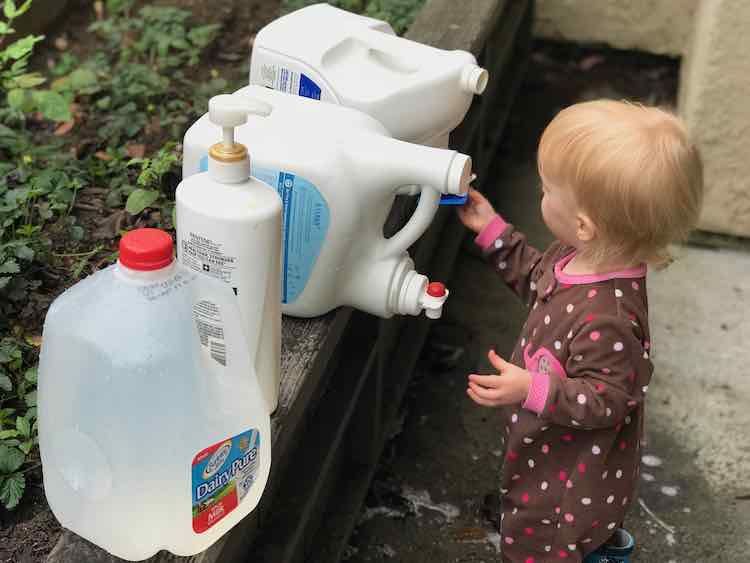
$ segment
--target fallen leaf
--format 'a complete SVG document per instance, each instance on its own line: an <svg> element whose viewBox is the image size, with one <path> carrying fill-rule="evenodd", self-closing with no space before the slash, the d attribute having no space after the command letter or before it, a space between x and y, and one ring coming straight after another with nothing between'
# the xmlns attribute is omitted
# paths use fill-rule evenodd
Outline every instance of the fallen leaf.
<svg viewBox="0 0 750 563"><path fill-rule="evenodd" d="M468 527L470 528L462 528L454 530L453 535L455 541L462 542L472 542L485 540L487 537L486 531L482 528Z"/></svg>
<svg viewBox="0 0 750 563"><path fill-rule="evenodd" d="M98 228L94 231L93 236L95 240L116 238L122 228L126 218L126 211L121 209L117 211L98 223Z"/></svg>
<svg viewBox="0 0 750 563"><path fill-rule="evenodd" d="M98 159L104 161L110 161L114 158L106 152L104 151L98 151L93 155Z"/></svg>
<svg viewBox="0 0 750 563"><path fill-rule="evenodd" d="M137 143L128 143L125 147L126 154L132 158L143 158L145 154L145 150L146 148L145 144Z"/></svg>
<svg viewBox="0 0 750 563"><path fill-rule="evenodd" d="M42 336L40 335L33 335L31 336L26 336L26 342L30 345L38 348L41 347L42 343Z"/></svg>
<svg viewBox="0 0 750 563"><path fill-rule="evenodd" d="M70 132L73 128L75 124L75 120L70 120L60 124L55 130L54 133L55 136L63 136Z"/></svg>

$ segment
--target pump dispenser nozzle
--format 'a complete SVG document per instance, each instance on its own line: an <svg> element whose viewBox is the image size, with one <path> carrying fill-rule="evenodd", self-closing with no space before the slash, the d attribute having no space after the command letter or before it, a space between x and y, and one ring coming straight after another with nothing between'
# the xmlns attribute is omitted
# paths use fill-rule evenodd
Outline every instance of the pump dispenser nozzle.
<svg viewBox="0 0 750 563"><path fill-rule="evenodd" d="M209 120L222 129L222 141L211 146L209 150L209 174L217 181L224 183L235 183L244 181L250 176L250 163L247 148L243 145L234 141L234 128L246 123L248 115L268 116L272 111L272 106L259 100L238 97L230 95L216 95L209 100Z"/></svg>

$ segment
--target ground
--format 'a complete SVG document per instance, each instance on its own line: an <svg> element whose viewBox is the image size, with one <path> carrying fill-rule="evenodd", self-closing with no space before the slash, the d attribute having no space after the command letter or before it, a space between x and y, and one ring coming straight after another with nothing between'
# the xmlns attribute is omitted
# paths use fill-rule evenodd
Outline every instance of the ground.
<svg viewBox="0 0 750 563"><path fill-rule="evenodd" d="M634 561L652 563L724 562L744 560L750 550L750 442L745 433L750 424L750 380L742 369L750 360L750 319L745 315L750 306L750 254L747 243L733 241L735 249L688 245L674 249L677 260L667 271L649 273L652 339L655 373L647 406L647 437L639 504L634 507L626 524L638 539ZM491 345L508 356L525 317L517 300L482 262L467 240L450 284L452 293L444 320L433 333L433 339L465 347L460 364L447 371L435 365L434 354L427 356L411 387L402 431L389 445L348 551L349 563L384 560L412 562L499 562L499 536L484 524L479 507L484 494L497 488L502 455L496 411L476 407L465 395L465 379L468 372L491 373L485 355ZM514 111L510 130L485 190L497 207L542 247L550 240L538 214L539 192L534 151L541 129L558 109L576 101L606 96L672 106L677 86L677 62L643 55L538 44Z"/></svg>

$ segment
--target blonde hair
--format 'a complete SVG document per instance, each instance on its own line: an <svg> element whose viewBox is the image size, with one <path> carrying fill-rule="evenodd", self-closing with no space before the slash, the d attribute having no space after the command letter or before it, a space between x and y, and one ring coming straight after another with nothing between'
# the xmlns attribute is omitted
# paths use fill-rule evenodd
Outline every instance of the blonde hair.
<svg viewBox="0 0 750 563"><path fill-rule="evenodd" d="M598 243L589 250L591 259L601 263L604 259L664 266L670 261L667 248L670 243L685 240L698 220L703 196L703 173L701 159L697 148L689 139L684 125L676 116L659 108L612 100L597 100L573 105L561 111L544 130L538 150L538 165L541 176L564 189L570 189L578 205L596 225Z"/></svg>

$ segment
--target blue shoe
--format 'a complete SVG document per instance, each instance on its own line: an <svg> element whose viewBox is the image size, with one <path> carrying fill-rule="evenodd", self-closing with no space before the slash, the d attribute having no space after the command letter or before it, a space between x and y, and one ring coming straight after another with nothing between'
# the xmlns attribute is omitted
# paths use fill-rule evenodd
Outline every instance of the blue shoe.
<svg viewBox="0 0 750 563"><path fill-rule="evenodd" d="M630 533L623 529L619 528L615 532L613 536L602 546L590 554L585 558L584 563L630 563L630 556L634 549L635 543L634 538Z"/></svg>

